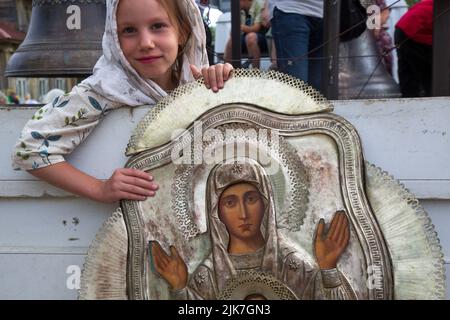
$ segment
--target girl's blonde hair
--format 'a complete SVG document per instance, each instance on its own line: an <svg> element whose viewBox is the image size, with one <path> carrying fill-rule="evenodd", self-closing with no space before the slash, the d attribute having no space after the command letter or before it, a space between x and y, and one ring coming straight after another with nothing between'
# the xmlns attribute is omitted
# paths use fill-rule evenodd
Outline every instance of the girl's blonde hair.
<svg viewBox="0 0 450 320"><path fill-rule="evenodd" d="M190 37L192 32L192 28L189 22L187 14L182 12L179 5L179 0L157 0L160 4L166 11L172 24L174 25L177 31L179 39L179 43L178 54L174 70L173 71L173 75L175 83L179 84L179 80L180 81L183 63L183 55L186 44Z"/></svg>

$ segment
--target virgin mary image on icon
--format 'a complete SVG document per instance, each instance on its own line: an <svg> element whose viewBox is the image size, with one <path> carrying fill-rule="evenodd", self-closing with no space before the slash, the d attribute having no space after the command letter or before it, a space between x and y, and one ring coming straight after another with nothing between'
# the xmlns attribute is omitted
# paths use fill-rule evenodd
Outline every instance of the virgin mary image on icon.
<svg viewBox="0 0 450 320"><path fill-rule="evenodd" d="M245 162L224 163L215 166L208 177L206 192L209 234L212 248L210 254L197 268L192 275L188 274L187 266L175 247L170 246L170 252L166 253L156 241L151 242L149 247L154 269L170 286L172 299L217 299L222 297L224 293L235 294L239 292L242 299L262 298L269 299L277 294L296 299L357 299L346 277L337 269L337 262L347 246L350 236L349 223L345 211L337 211L327 229L323 218L318 223L313 243L315 256L315 264L305 261L295 248L277 232L276 215L271 184L263 168L255 161L246 160Z"/></svg>

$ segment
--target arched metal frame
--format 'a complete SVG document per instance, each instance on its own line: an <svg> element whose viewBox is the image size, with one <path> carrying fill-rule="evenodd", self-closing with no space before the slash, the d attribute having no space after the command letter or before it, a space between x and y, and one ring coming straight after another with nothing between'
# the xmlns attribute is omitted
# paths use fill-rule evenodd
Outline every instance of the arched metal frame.
<svg viewBox="0 0 450 320"><path fill-rule="evenodd" d="M298 116L287 116L263 110L253 105L229 104L213 109L201 116L198 120L202 122L204 131L229 123L245 123L260 127L278 131L280 136L289 137L323 134L331 138L337 146L341 191L348 214L364 253L364 258L367 266L371 266L380 270L382 286L367 289L369 299L380 300L393 299L393 274L392 265L387 247L366 195L364 185L364 162L360 140L356 130L349 122L334 114L326 113ZM145 259L145 247L143 222L138 210L137 203L132 201L122 201L121 204L127 228L128 237L127 289L129 299L147 299ZM151 150L144 151L132 157L125 167L143 170L151 170L165 165L171 162L171 153L173 148L179 148L177 140ZM193 134L194 127L192 125L184 134Z"/></svg>

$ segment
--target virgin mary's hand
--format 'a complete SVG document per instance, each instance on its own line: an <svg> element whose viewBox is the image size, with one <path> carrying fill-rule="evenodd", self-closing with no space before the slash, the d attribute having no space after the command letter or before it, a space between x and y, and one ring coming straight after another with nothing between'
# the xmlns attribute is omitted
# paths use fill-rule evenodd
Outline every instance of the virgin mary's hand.
<svg viewBox="0 0 450 320"><path fill-rule="evenodd" d="M344 211L337 211L332 220L331 225L327 233L324 232L325 227L325 223L323 219L320 220L316 231L316 235L314 243L316 259L319 265L320 269L331 269L336 268L337 262L343 251L344 251L348 244L350 233L348 219Z"/></svg>
<svg viewBox="0 0 450 320"><path fill-rule="evenodd" d="M159 275L165 279L171 286L173 290L177 290L185 288L187 284L188 272L187 267L185 263L179 254L174 246L170 246L171 256L167 255L163 248L162 248L158 242L152 240L150 247L151 253L155 268Z"/></svg>

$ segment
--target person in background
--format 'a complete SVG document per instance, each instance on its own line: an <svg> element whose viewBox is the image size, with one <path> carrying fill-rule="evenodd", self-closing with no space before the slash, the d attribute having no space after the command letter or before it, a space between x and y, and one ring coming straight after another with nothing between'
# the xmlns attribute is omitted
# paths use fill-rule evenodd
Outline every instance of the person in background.
<svg viewBox="0 0 450 320"><path fill-rule="evenodd" d="M264 0L240 0L241 15L242 49L244 53L248 53L253 68L260 68L260 62L261 52L268 52L267 41L265 35L267 29L262 26L262 15L264 8ZM225 62L231 62L232 41L230 37L226 45L224 56Z"/></svg>
<svg viewBox="0 0 450 320"><path fill-rule="evenodd" d="M269 70L278 70L276 55L276 51L275 44L273 38L271 24L270 19L269 4L269 0L265 0L263 13L262 14L262 24L264 28L268 29L266 36L268 47L270 58L271 66L270 64Z"/></svg>
<svg viewBox="0 0 450 320"><path fill-rule="evenodd" d="M206 48L208 56L208 61L210 65L214 65L214 51L212 43L212 34L211 30L209 26L210 21L209 20L209 0L195 0L196 3L200 11L203 20L206 36ZM205 11L208 9L206 16L205 15Z"/></svg>
<svg viewBox="0 0 450 320"><path fill-rule="evenodd" d="M418 97L431 96L432 45L433 21L433 0L422 0L409 9L396 24L395 37L395 43L397 47L398 57L398 73L401 92L403 97Z"/></svg>
<svg viewBox="0 0 450 320"><path fill-rule="evenodd" d="M272 34L275 42L277 58L278 70L293 76L308 83L318 90L321 90L321 64L322 52L321 48L323 40L323 0L270 0L269 5L269 11L271 15L272 29Z"/></svg>
<svg viewBox="0 0 450 320"><path fill-rule="evenodd" d="M28 92L25 96L25 100L24 104L38 104L40 103L36 100L31 98L30 92L29 94Z"/></svg>
<svg viewBox="0 0 450 320"><path fill-rule="evenodd" d="M2 92L0 90L0 106L6 105L7 104L7 100L8 100L6 95Z"/></svg>
<svg viewBox="0 0 450 320"><path fill-rule="evenodd" d="M8 104L20 104L20 99L17 95L13 90L8 90L7 101Z"/></svg>
<svg viewBox="0 0 450 320"><path fill-rule="evenodd" d="M385 0L386 4L389 8L389 17L387 22L389 27L386 31L388 32L392 40L394 48L391 52L392 54L392 76L396 83L399 83L398 74L398 57L397 50L394 39L395 27L396 24L400 19L408 10L408 6L404 0Z"/></svg>
<svg viewBox="0 0 450 320"><path fill-rule="evenodd" d="M380 27L373 30L376 40L379 51L383 58L382 61L388 73L392 76L393 62L393 56L392 52L394 47L393 40L388 31L389 25L387 24L390 14L390 10L387 6L385 0L376 0L375 2L380 8Z"/></svg>

